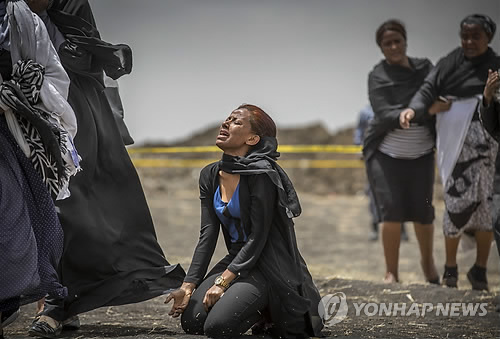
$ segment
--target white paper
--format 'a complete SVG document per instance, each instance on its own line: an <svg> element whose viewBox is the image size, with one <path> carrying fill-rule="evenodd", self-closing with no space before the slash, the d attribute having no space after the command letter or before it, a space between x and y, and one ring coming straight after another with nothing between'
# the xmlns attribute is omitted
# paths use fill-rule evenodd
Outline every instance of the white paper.
<svg viewBox="0 0 500 339"><path fill-rule="evenodd" d="M445 185L455 166L462 149L466 135L470 125L473 116L479 102L479 97L472 97L472 98L453 100L450 110L438 114L436 123L437 141L437 162L443 186Z"/></svg>

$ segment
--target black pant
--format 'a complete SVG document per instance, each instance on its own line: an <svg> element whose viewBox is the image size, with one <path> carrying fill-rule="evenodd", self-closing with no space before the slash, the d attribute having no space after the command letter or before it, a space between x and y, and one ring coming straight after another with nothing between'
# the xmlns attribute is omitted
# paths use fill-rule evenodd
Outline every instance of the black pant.
<svg viewBox="0 0 500 339"><path fill-rule="evenodd" d="M211 274L199 285L193 294L185 311L183 312L181 320L182 327L187 334L203 334L211 338L233 338L243 334L262 318L261 312L265 309L268 304L268 286L262 274L257 270L253 270L249 275L243 278L238 277L211 309L207 313L204 308L203 299L206 293L214 284L215 278L223 272Z"/></svg>

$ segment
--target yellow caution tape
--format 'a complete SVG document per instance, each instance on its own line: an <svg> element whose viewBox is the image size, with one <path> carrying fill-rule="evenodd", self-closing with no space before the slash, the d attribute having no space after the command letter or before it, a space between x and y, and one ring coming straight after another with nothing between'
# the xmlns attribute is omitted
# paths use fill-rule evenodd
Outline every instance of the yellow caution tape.
<svg viewBox="0 0 500 339"><path fill-rule="evenodd" d="M330 153L353 154L357 154L361 153L361 146L351 145L280 145L277 150L282 153ZM187 146L185 147L136 147L128 148L128 152L131 154L138 154L149 153L153 154L168 153L201 153L222 152L217 146Z"/></svg>
<svg viewBox="0 0 500 339"><path fill-rule="evenodd" d="M208 164L220 160L218 159L163 159L141 158L131 159L137 168L202 168ZM287 168L346 168L351 169L360 168L364 168L364 164L362 160L319 160L300 159L296 160L283 160L277 161L281 166Z"/></svg>

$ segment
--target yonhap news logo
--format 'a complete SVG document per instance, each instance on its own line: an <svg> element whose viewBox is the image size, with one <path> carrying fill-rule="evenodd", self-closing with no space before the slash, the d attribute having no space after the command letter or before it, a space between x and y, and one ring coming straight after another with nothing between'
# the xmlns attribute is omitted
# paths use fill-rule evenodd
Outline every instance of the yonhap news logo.
<svg viewBox="0 0 500 339"><path fill-rule="evenodd" d="M452 317L473 317L477 316L482 317L487 315L487 303L461 303L457 302L439 303L426 303L428 302L418 303L414 302L410 303L376 303L372 302L364 303L358 303L354 302L352 305L355 311L353 316L364 316L371 317L375 316L382 317L413 317L422 318L430 314L437 316ZM347 317L348 309L347 296L341 292L336 292L338 293L325 295L318 304L318 311L325 327L329 327L341 322Z"/></svg>
<svg viewBox="0 0 500 339"><path fill-rule="evenodd" d="M348 310L347 300L345 294L341 292L336 292L338 293L325 295L321 300L318 305L318 311L324 325L327 327L334 325L342 321L346 318Z"/></svg>

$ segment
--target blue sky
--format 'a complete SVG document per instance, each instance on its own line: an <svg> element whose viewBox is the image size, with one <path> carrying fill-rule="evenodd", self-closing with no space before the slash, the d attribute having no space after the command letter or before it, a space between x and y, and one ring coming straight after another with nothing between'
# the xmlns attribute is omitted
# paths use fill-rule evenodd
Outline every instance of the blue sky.
<svg viewBox="0 0 500 339"><path fill-rule="evenodd" d="M408 34L408 55L427 58L434 62L459 45L459 21L469 13L487 13L500 25L500 1L495 0L265 0L90 0L98 26L104 39L110 42L130 44L134 53L134 68L132 74L119 80L127 124L136 142L153 141L175 141L203 128L220 122L240 103L252 103L260 106L268 112L280 126L294 126L321 121L331 131L354 124L359 110L367 103L367 74L383 56L374 41L374 33L379 24L390 18L398 18L406 23ZM491 47L500 52L500 32L497 32Z"/></svg>

